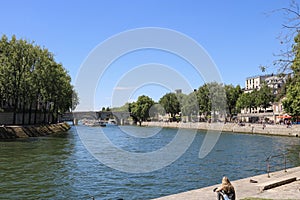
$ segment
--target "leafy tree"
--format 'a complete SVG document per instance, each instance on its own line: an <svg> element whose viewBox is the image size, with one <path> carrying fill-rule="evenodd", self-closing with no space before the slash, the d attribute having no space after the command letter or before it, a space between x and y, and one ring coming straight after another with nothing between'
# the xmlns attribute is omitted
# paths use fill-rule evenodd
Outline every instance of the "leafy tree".
<svg viewBox="0 0 300 200"><path fill-rule="evenodd" d="M157 120L159 115L165 115L165 111L163 107L161 107L163 106L157 103L156 103L150 108L149 113L149 117L150 115L151 119L155 119Z"/></svg>
<svg viewBox="0 0 300 200"><path fill-rule="evenodd" d="M15 125L17 113L22 113L22 124L31 123L32 109L35 115L33 123L36 123L36 119L37 113L44 112L44 122L57 121L58 115L75 108L79 100L71 84L71 79L67 72L62 65L55 62L53 54L46 49L22 39L19 40L13 35L10 41L4 34L0 41L0 104L2 111L11 111L14 113L13 122ZM25 114L29 113L28 122L25 122Z"/></svg>
<svg viewBox="0 0 300 200"><path fill-rule="evenodd" d="M189 117L189 121L191 121L192 114L193 115L198 115L199 111L199 106L196 93L194 92L193 92L188 95L185 95L181 101L182 102L181 113L182 111L182 116L187 116Z"/></svg>
<svg viewBox="0 0 300 200"><path fill-rule="evenodd" d="M298 45L294 45L295 38L298 38L300 27L300 13L299 4L300 3L295 0L291 0L289 6L281 9L275 10L284 14L285 21L284 21L282 25L284 29L283 30L280 34L279 38L280 40L280 44L284 46L282 50L276 55L280 58L276 60L273 64L277 66L279 71L284 72L293 70L294 63L296 55L295 46L297 46Z"/></svg>
<svg viewBox="0 0 300 200"><path fill-rule="evenodd" d="M290 85L288 89L286 97L283 101L284 110L288 113L293 116L299 116L300 114L300 83L299 81L294 83L296 84L294 85Z"/></svg>
<svg viewBox="0 0 300 200"><path fill-rule="evenodd" d="M227 102L228 113L231 119L234 113L235 115L238 112L236 108L236 104L238 99L243 92L238 84L235 88L233 85L225 85L225 89Z"/></svg>
<svg viewBox="0 0 300 200"><path fill-rule="evenodd" d="M299 51L300 45L300 34L298 34L295 38L295 43L293 47L293 50L295 54L295 57L292 65L291 68L293 70L293 74L294 76L291 81L287 88L286 98L283 100L283 104L285 111L294 116L299 116L300 114L300 49Z"/></svg>
<svg viewBox="0 0 300 200"><path fill-rule="evenodd" d="M236 103L236 109L240 111L242 109L249 109L251 113L251 110L257 107L256 103L255 102L257 91L258 90L254 90L250 93L244 93L240 95Z"/></svg>
<svg viewBox="0 0 300 200"><path fill-rule="evenodd" d="M154 101L149 97L144 95L140 96L139 95L137 102L131 103L130 108L131 113L134 117L139 123L140 127L142 122L147 120L150 117L149 112L150 108L154 105Z"/></svg>
<svg viewBox="0 0 300 200"><path fill-rule="evenodd" d="M292 71L293 75L292 79L287 83L285 88L286 90L286 96L283 100L283 104L285 111L294 116L299 116L300 112L299 113L300 108L299 99L300 90L299 86L300 78L300 54L299 50L300 44L300 37L299 33L300 27L300 12L298 2L294 0L292 0L289 6L281 9L280 11L284 13L287 19L283 25L283 27L287 30L281 39L281 44L285 45L285 50L281 51L279 55L277 55L281 58L275 61L279 68L282 72Z"/></svg>
<svg viewBox="0 0 300 200"><path fill-rule="evenodd" d="M170 116L173 118L175 118L175 115L180 113L180 104L179 99L178 99L176 94L174 93L168 93L161 97L159 101L159 102L165 110L167 114L168 113L172 115Z"/></svg>
<svg viewBox="0 0 300 200"><path fill-rule="evenodd" d="M209 83L205 84L198 89L197 94L199 104L199 108L200 114L204 114L206 117L212 114L213 114L213 118L216 119L216 114L220 114L218 115L221 116L225 114L226 106L226 95L225 90L223 85L215 82L211 82L213 83Z"/></svg>
<svg viewBox="0 0 300 200"><path fill-rule="evenodd" d="M287 89L288 85L290 85L292 79L290 75L289 75L285 83L283 83L283 84L279 89L278 87L278 91L275 97L274 102L278 102L286 96Z"/></svg>
<svg viewBox="0 0 300 200"><path fill-rule="evenodd" d="M199 114L202 115L202 114L207 117L208 116L210 115L211 111L211 102L209 88L208 84L204 84L203 86L199 87L199 88L196 93L198 101L199 107Z"/></svg>
<svg viewBox="0 0 300 200"><path fill-rule="evenodd" d="M123 105L124 106L119 107L115 107L111 108L111 111L118 112L128 112L129 111L130 103L129 104L128 102ZM104 109L105 111L105 108Z"/></svg>
<svg viewBox="0 0 300 200"><path fill-rule="evenodd" d="M213 120L216 120L216 114L217 114L220 116L218 117L225 116L226 112L226 93L223 85L215 82L207 84L209 85L209 87L210 97L212 105Z"/></svg>
<svg viewBox="0 0 300 200"><path fill-rule="evenodd" d="M271 106L274 100L274 95L272 90L267 84L263 84L260 89L260 90L257 91L255 100L255 104L259 107L265 108L263 109L265 110L270 106Z"/></svg>

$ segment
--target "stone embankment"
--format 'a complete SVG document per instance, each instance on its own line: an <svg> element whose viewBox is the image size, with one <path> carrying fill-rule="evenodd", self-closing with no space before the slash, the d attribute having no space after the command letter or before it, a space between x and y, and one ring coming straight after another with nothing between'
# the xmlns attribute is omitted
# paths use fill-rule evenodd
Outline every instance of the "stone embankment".
<svg viewBox="0 0 300 200"><path fill-rule="evenodd" d="M300 189L299 191L300 183L300 167L293 168L287 169L287 173L283 170L271 173L270 177L266 174L259 175L233 181L232 182L236 192L237 200L245 200L250 198L253 199L276 199L281 200L285 199L294 200L300 200ZM158 200L205 200L216 199L217 196L213 189L220 186L222 177L220 177L220 183L216 185L184 192L155 199Z"/></svg>
<svg viewBox="0 0 300 200"><path fill-rule="evenodd" d="M59 124L40 125L36 125L16 126L0 126L0 140L11 139L22 138L35 137L51 135L56 134L63 132L64 132L70 129L70 125L66 123L57 123Z"/></svg>
<svg viewBox="0 0 300 200"><path fill-rule="evenodd" d="M167 127L170 128L185 128L189 129L208 130L214 130L226 132L243 133L262 134L266 135L270 135L291 136L296 137L300 136L300 125L294 125L290 127L287 127L287 125L276 125L264 124L266 125L260 124L251 124L245 123L247 124L228 123L224 124L225 123L208 123L202 122L194 123L190 122L186 123L178 122L179 123L173 122L143 122L142 125L145 126Z"/></svg>

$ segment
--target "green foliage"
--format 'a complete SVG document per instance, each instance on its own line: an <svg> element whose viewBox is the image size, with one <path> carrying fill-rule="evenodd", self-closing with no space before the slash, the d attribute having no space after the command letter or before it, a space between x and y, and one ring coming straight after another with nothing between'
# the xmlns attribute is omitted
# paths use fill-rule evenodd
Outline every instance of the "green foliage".
<svg viewBox="0 0 300 200"><path fill-rule="evenodd" d="M112 111L117 112L128 112L129 110L130 103L125 103L123 106L119 107L115 107L111 108ZM105 111L105 107L104 108L103 106L102 111Z"/></svg>
<svg viewBox="0 0 300 200"><path fill-rule="evenodd" d="M194 92L193 92L188 95L183 96L183 98L181 100L181 111L183 116L187 116L190 117L192 115L198 115L199 111L199 106L196 93Z"/></svg>
<svg viewBox="0 0 300 200"><path fill-rule="evenodd" d="M159 103L165 109L166 113L172 114L170 115L173 117L175 117L176 114L179 114L180 110L181 112L180 105L179 99L178 99L176 94L174 93L169 93L160 98Z"/></svg>
<svg viewBox="0 0 300 200"><path fill-rule="evenodd" d="M266 72L266 66L261 66L263 65L259 66L259 67L262 72Z"/></svg>
<svg viewBox="0 0 300 200"><path fill-rule="evenodd" d="M22 39L18 40L13 35L10 41L4 34L0 41L0 107L5 110L14 112L14 120L15 122L16 113L23 113L35 111L51 114L53 121L56 121L59 113L63 113L75 108L79 100L71 84L71 78L61 64L55 62L53 54L46 49ZM23 116L23 123L26 123ZM27 123L31 124L30 119Z"/></svg>
<svg viewBox="0 0 300 200"><path fill-rule="evenodd" d="M286 96L287 88L287 87L290 83L291 79L290 76L285 83L281 86L282 87L278 89L278 93L276 95L274 99L274 102L278 102Z"/></svg>
<svg viewBox="0 0 300 200"><path fill-rule="evenodd" d="M217 112L221 115L225 115L226 107L227 107L226 102L226 95L225 90L223 85L215 82L211 82L213 83L208 83L198 88L197 95L199 106L199 112L200 114L204 114L206 116L213 114L214 119Z"/></svg>
<svg viewBox="0 0 300 200"><path fill-rule="evenodd" d="M283 101L284 110L288 113L293 116L300 116L300 81L298 81L294 83L296 84L290 84L288 87L286 97Z"/></svg>
<svg viewBox="0 0 300 200"><path fill-rule="evenodd" d="M294 76L288 86L287 85L286 97L283 101L284 110L288 113L293 116L299 116L300 114L300 50L299 52L300 44L300 34L298 34L295 38L295 43L293 46L293 52L295 53L295 57L292 65L291 68L293 70L293 74Z"/></svg>
<svg viewBox="0 0 300 200"><path fill-rule="evenodd" d="M150 117L149 112L150 108L154 105L154 101L149 97L145 95L141 95L143 96L139 96L137 102L134 102L130 104L130 108L129 108L132 114L139 123L141 126L142 121L145 121Z"/></svg>
<svg viewBox="0 0 300 200"><path fill-rule="evenodd" d="M257 90L252 91L254 92L248 93L244 93L240 95L236 103L236 108L237 110L246 109L250 109L250 110L257 107L255 102L257 91Z"/></svg>
<svg viewBox="0 0 300 200"><path fill-rule="evenodd" d="M162 107L163 106L157 103L156 103L150 108L149 113L149 115L151 119L158 120L158 115L164 115L166 114L164 108Z"/></svg>
<svg viewBox="0 0 300 200"><path fill-rule="evenodd" d="M196 93L198 101L199 107L199 112L200 114L204 114L205 116L210 115L211 111L211 102L209 88L207 84L202 85L204 86L199 87L199 88Z"/></svg>
<svg viewBox="0 0 300 200"><path fill-rule="evenodd" d="M210 98L213 106L212 111L224 111L226 107L226 94L224 88L222 84L219 84L215 82L211 83L206 84L210 87L209 88Z"/></svg>
<svg viewBox="0 0 300 200"><path fill-rule="evenodd" d="M236 104L238 99L243 92L240 86L238 84L235 88L233 85L225 85L225 89L227 102L228 113L230 117L234 114L237 114L238 112L238 110L236 108Z"/></svg>
<svg viewBox="0 0 300 200"><path fill-rule="evenodd" d="M272 89L265 84L263 84L260 89L261 90L256 90L256 89L251 92L247 93L244 93L240 95L236 102L236 108L239 112L242 109L250 109L250 111L255 108L260 107L265 109L272 105L272 104L274 101L275 96L274 95Z"/></svg>
<svg viewBox="0 0 300 200"><path fill-rule="evenodd" d="M255 103L257 107L261 107L265 109L272 105L273 102L275 97L271 88L266 85L268 84L263 84L260 89L256 93Z"/></svg>

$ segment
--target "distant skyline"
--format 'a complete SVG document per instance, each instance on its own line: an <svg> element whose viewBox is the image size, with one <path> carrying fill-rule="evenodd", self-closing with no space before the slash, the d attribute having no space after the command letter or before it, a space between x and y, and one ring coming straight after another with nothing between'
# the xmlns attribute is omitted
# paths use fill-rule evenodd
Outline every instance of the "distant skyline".
<svg viewBox="0 0 300 200"><path fill-rule="evenodd" d="M47 48L54 53L56 61L61 63L69 72L74 84L81 66L92 50L109 38L122 32L138 28L151 27L156 27L173 30L183 34L191 38L204 48L216 65L224 83L243 86L247 77L263 74L276 73L276 69L273 65L273 61L277 58L273 56L283 48L278 37L283 30L282 25L285 20L283 13L272 11L289 6L290 1L284 0L267 0L263 1L257 0L248 0L244 1L234 0L222 1L218 0L202 1L191 0L183 1L176 0L172 1L145 0L119 1L115 0L107 1L74 1L68 0L64 1L12 0L2 0L0 16L0 35L4 34L10 37L14 34L19 38L27 39ZM112 97L115 90L127 89L118 85L118 81L130 71L144 64L154 63L166 65L188 79L191 88L196 89L204 83L187 62L167 52L150 50L137 51L124 55L112 63L112 65L99 80L99 84L95 91L95 101L94 110L113 106ZM124 99L124 102L133 101L141 94L145 94L151 97L156 101L171 89L154 83L142 86L135 90L128 99ZM269 66L265 73L260 72L259 65ZM79 94L80 100L84 97ZM121 100L118 104L122 104Z"/></svg>

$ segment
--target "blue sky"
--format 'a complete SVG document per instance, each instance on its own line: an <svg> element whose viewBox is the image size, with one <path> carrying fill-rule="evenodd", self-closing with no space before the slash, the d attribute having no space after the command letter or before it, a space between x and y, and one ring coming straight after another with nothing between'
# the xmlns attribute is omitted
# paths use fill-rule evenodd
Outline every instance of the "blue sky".
<svg viewBox="0 0 300 200"><path fill-rule="evenodd" d="M74 83L84 60L95 47L112 36L128 30L146 27L159 27L177 31L191 38L201 45L210 56L216 65L225 84L241 85L243 88L246 77L262 74L259 69L260 65L270 66L268 73L276 72L276 69L272 68L273 62L276 58L273 54L278 53L281 48L280 42L277 38L282 31L282 23L284 23L284 16L278 12L272 14L273 10L288 6L290 1L284 0L228 0L224 1L220 0L189 0L185 1L171 0L160 1L156 0L131 0L83 1L67 0L63 1L53 0L49 1L29 0L25 1L19 0L1 0L0 25L0 33L10 36L14 34L19 38L25 38L47 48L55 54L56 61L62 63L72 77ZM118 59L113 64L98 81L95 91L93 108L87 107L81 109L99 109L103 106L114 106L112 99L114 89L118 87L118 81L129 71L144 63L159 63L167 65L175 70L190 81L191 88L197 88L203 84L203 80L199 79L191 67L183 60L161 51L147 50L142 53L138 51ZM124 99L124 102L135 100L138 95L145 94L157 101L164 93L169 92L170 88L155 84L141 86L131 94L130 99ZM79 94L81 100L85 97Z"/></svg>

